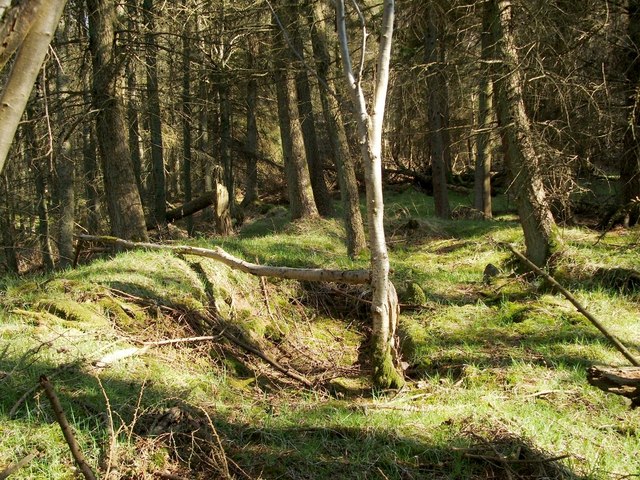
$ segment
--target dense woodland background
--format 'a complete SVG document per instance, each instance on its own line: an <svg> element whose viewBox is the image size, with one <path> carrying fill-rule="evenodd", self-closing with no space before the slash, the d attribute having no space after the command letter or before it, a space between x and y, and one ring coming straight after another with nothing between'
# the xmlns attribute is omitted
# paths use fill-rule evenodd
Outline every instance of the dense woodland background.
<svg viewBox="0 0 640 480"><path fill-rule="evenodd" d="M625 479L640 474L638 414L640 373L638 320L640 244L640 0L359 0L175 0L0 0L0 321L0 478L76 478L82 463L71 456L59 427L75 436L88 468L106 478L318 478L392 478ZM31 94L5 163L11 110L19 111L15 86ZM383 59L395 2L395 24L388 89ZM380 154L376 135L382 94L388 91ZM37 77L34 90L22 80L25 61ZM31 48L37 41L48 53L42 69ZM65 7L49 48L47 32ZM350 54L353 78L344 75Z"/></svg>
<svg viewBox="0 0 640 480"><path fill-rule="evenodd" d="M292 218L334 214L331 198L342 191L347 219L351 219L351 254L359 252L364 245L358 209L352 207L363 184L353 115L338 56L334 10L326 2L246 1L145 1L69 0L2 175L0 215L5 269L16 272L39 267L67 266L73 256L72 232L105 233L136 239L147 238L146 228L164 224L169 210L207 194L227 187L231 219L222 214L224 205L185 219L189 235L205 231L226 235L264 204L290 203ZM437 216L450 218L449 191L466 191L477 215L491 217L491 191L517 196L523 188L505 160L509 125L499 115L502 102L519 101L501 80L517 74L528 126L515 128L518 136L527 136L533 150L524 156L542 182L525 182L545 191L545 199L556 222L573 222L578 214L587 214L591 222L605 228L616 222L636 223L638 215L633 203L640 191L637 92L639 77L640 14L637 1L398 1L384 141L384 177L387 185L410 182L435 199ZM494 27L507 7L512 17L504 32L514 44L516 64L502 73L494 66L507 64L497 51ZM363 2L362 14L370 45L375 44L381 6L378 2ZM362 33L357 11L349 13L353 57L359 59ZM375 59L367 52L362 57L362 77L365 82L375 77ZM592 192L593 179L608 179L608 189ZM306 190L309 177L313 191L310 205Z"/></svg>

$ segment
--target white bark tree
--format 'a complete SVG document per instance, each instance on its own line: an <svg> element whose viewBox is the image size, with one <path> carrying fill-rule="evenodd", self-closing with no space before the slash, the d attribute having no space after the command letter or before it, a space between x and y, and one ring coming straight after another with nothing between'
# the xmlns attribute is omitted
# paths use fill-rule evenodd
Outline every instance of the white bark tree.
<svg viewBox="0 0 640 480"><path fill-rule="evenodd" d="M404 382L403 377L394 364L394 338L399 309L396 291L389 279L389 260L385 237L383 216L384 212L382 186L382 141L383 121L386 102L393 31L395 2L391 0L384 0L382 23L378 48L376 76L370 114L362 85L362 77L367 35L364 17L356 2L352 2L361 21L362 33L361 58L359 71L355 74L352 63L346 26L346 16L344 0L336 0L337 28L344 73L352 99L357 122L358 141L360 145L365 174L367 209L371 258L372 313L373 329L372 335L373 345L372 360L374 385L379 388L399 388Z"/></svg>
<svg viewBox="0 0 640 480"><path fill-rule="evenodd" d="M2 33L5 41L11 45L0 52L5 63L13 50L17 49L12 69L0 97L0 154L0 172L2 171L12 142L20 120L24 111L37 76L39 72L60 19L66 0L50 0L46 2L27 2L29 8L15 11L19 17L15 20L15 24L24 27L21 33L8 37L4 27L8 25L7 20L3 17ZM11 10L1 12L4 16L10 14ZM15 38L15 41L9 41L8 38ZM32 7L37 4L37 8Z"/></svg>

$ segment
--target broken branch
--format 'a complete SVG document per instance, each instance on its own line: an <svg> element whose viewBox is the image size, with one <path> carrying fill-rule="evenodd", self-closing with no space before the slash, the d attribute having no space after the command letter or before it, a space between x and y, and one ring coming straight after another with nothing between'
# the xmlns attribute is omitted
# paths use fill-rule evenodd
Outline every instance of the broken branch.
<svg viewBox="0 0 640 480"><path fill-rule="evenodd" d="M511 245L505 244L516 256L521 261L535 272L543 277L550 283L575 306L577 310L589 320L611 343L631 364L637 367L640 366L640 363L626 347L612 334L605 328L603 324L599 321L582 306L571 293L570 293L563 287L550 275L534 264Z"/></svg>
<svg viewBox="0 0 640 480"><path fill-rule="evenodd" d="M11 464L6 468L0 472L0 480L4 480L21 468L25 466L38 456L38 451L33 451L19 461Z"/></svg>
<svg viewBox="0 0 640 480"><path fill-rule="evenodd" d="M42 375L39 382L51 404L56 418L75 461L86 480L96 480L96 477L86 461L74 436L71 427L66 418L64 411L52 385L46 376Z"/></svg>
<svg viewBox="0 0 640 480"><path fill-rule="evenodd" d="M77 235L77 240L105 243L127 248L137 248L153 250L168 250L177 254L201 256L219 261L234 269L257 276L265 276L304 281L331 282L353 284L368 284L370 280L370 272L366 270L345 270L310 268L298 268L267 266L251 263L236 257L218 247L211 249L181 245L167 245L144 242L135 242L107 236Z"/></svg>

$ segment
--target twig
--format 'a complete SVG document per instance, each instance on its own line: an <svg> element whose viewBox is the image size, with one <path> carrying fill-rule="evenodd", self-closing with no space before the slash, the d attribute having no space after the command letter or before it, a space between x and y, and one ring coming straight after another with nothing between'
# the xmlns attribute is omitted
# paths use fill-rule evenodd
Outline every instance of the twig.
<svg viewBox="0 0 640 480"><path fill-rule="evenodd" d="M220 335L214 336L201 336L180 338L172 339L157 341L146 341L142 342L143 345L148 346L159 346L172 344L183 343L199 342L204 341L211 341L219 339Z"/></svg>
<svg viewBox="0 0 640 480"><path fill-rule="evenodd" d="M495 446L479 435L473 434L473 436L477 438L481 441L487 446L495 453L496 457L481 456L481 458L487 460L491 458L493 461L503 465L506 475L509 480L513 480L513 473L510 466L508 462L508 458L503 455L499 452Z"/></svg>
<svg viewBox="0 0 640 480"><path fill-rule="evenodd" d="M293 370L285 367L280 364L275 360L260 350L244 342L228 332L224 331L220 333L227 339L247 351L257 356L269 364L274 368L285 375L300 382L310 389L314 387L313 383L305 377Z"/></svg>
<svg viewBox="0 0 640 480"><path fill-rule="evenodd" d="M525 395L521 398L535 398L555 393L565 393L570 394L575 392L571 390L557 390L552 389L548 390L544 390L537 392Z"/></svg>
<svg viewBox="0 0 640 480"><path fill-rule="evenodd" d="M51 383L43 374L40 378L40 384L43 388L47 397L51 403L54 413L63 433L65 439L69 447L73 457L86 480L97 480L95 475L86 461L73 434L71 427L67 420L63 409Z"/></svg>
<svg viewBox="0 0 640 480"><path fill-rule="evenodd" d="M111 407L109 398L99 377L95 375L97 381L104 399L105 401L107 416L107 426L109 439L104 461L105 469L104 479L109 479L111 470L113 463L113 456L116 445L116 438L113 419L113 413Z"/></svg>
<svg viewBox="0 0 640 480"><path fill-rule="evenodd" d="M38 456L38 451L32 451L32 452L17 462L9 465L9 466L0 472L0 480L4 480L21 468L25 466Z"/></svg>
<svg viewBox="0 0 640 480"><path fill-rule="evenodd" d="M505 244L519 259L535 272L542 276L548 281L564 296L575 306L577 310L589 320L615 347L633 366L640 366L640 362L634 357L632 353L591 314L563 287L550 275L541 269L533 263L509 244Z"/></svg>
<svg viewBox="0 0 640 480"><path fill-rule="evenodd" d="M502 463L506 462L509 463L522 463L526 464L547 463L562 460L571 456L568 454L560 455L555 457L534 459L517 459L506 457L496 457L478 454L468 453L464 453L463 456L467 458L471 458Z"/></svg>

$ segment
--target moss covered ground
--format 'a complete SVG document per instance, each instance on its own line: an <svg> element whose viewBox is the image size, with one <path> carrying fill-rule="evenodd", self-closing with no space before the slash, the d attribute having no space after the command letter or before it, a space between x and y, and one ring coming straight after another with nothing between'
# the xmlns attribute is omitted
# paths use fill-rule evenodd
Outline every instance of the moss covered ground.
<svg viewBox="0 0 640 480"><path fill-rule="evenodd" d="M317 285L251 277L209 260L148 251L131 251L86 261L75 270L0 279L0 471L34 452L35 456L9 477L19 479L72 479L79 475L47 399L38 387L38 378L45 374L54 386L85 457L101 478L220 478L363 479L570 478L591 479L632 478L640 475L640 411L630 409L628 400L593 388L585 380L585 369L594 364L624 365L625 361L569 303L540 280L521 273L500 241L522 247L522 234L507 206L498 202L498 214L493 221L433 219L431 199L409 189L386 195L387 228L393 275L402 306L399 333L406 385L398 391L378 392L371 390L366 290L338 285ZM640 266L640 230L617 230L604 235L581 227L561 228L565 251L556 261L556 278L640 357L640 291L627 274ZM351 261L345 253L343 228L338 220L315 220L291 224L282 212L250 218L237 236L227 238L201 237L187 242L201 247L219 246L251 262L303 267L366 268L367 255ZM309 381L312 388L281 372L239 344L249 345ZM483 274L489 262L500 271L488 281ZM180 338L192 340L174 343L164 341Z"/></svg>

